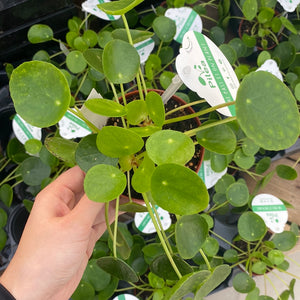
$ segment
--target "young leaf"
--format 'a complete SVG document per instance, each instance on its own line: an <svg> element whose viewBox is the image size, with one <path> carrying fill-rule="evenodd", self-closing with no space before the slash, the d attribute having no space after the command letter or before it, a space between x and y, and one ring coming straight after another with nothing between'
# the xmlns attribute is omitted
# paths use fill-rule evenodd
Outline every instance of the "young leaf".
<svg viewBox="0 0 300 300"><path fill-rule="evenodd" d="M269 157L265 157L261 159L257 164L255 168L255 172L258 174L261 174L268 170L269 166L270 168L271 162L271 158Z"/></svg>
<svg viewBox="0 0 300 300"><path fill-rule="evenodd" d="M29 42L34 44L39 43L41 43L52 40L53 36L53 32L51 28L47 25L41 24L36 24L32 26L31 26L29 30L27 35Z"/></svg>
<svg viewBox="0 0 300 300"><path fill-rule="evenodd" d="M134 100L127 104L126 108L127 110L127 119L129 123L129 124L136 125L140 124L142 122L147 119L148 115L147 108L145 101L141 100Z"/></svg>
<svg viewBox="0 0 300 300"><path fill-rule="evenodd" d="M256 16L258 9L257 0L246 0L243 5L242 7L242 11L247 20L251 21Z"/></svg>
<svg viewBox="0 0 300 300"><path fill-rule="evenodd" d="M160 95L155 92L151 91L146 95L146 99L145 99L150 118L154 123L157 126L162 126L165 119L165 111L162 99Z"/></svg>
<svg viewBox="0 0 300 300"><path fill-rule="evenodd" d="M259 146L267 150L278 150L287 148L293 145L297 139L299 134L299 115L295 99L287 86L277 78L269 72L260 71L258 72L253 72L247 75L242 82L237 93L236 102L236 113L237 119L241 127L247 136L255 142ZM268 114L265 113L268 110Z"/></svg>
<svg viewBox="0 0 300 300"><path fill-rule="evenodd" d="M249 191L247 185L243 184L244 183L235 182L229 186L226 192L226 196L230 204L235 207L241 207L247 204L248 203L249 195Z"/></svg>
<svg viewBox="0 0 300 300"><path fill-rule="evenodd" d="M289 166L285 165L277 165L276 168L277 175L281 178L288 180L292 180L296 179L298 175L296 170L293 168Z"/></svg>
<svg viewBox="0 0 300 300"><path fill-rule="evenodd" d="M115 1L98 4L98 7L107 14L114 15L123 15L130 11L131 10L143 1L144 0L117 0L119 1Z"/></svg>
<svg viewBox="0 0 300 300"><path fill-rule="evenodd" d="M150 38L153 36L153 33L148 31L136 30L130 30L130 34L132 38L132 42L135 43L133 44L141 42ZM115 29L112 33L113 38L122 40L126 42L129 42L127 33L126 29L122 28L117 28L119 29Z"/></svg>
<svg viewBox="0 0 300 300"><path fill-rule="evenodd" d="M14 102L15 108L18 114L29 123L38 127L46 127L54 125L63 117L69 106L71 97L68 83L62 72L50 63L38 61L30 61L22 64L13 71L10 82L10 88L11 96Z"/></svg>
<svg viewBox="0 0 300 300"><path fill-rule="evenodd" d="M155 33L162 42L171 42L176 33L176 25L174 21L167 17L163 16L158 16L153 22L152 26Z"/></svg>
<svg viewBox="0 0 300 300"><path fill-rule="evenodd" d="M103 50L99 49L87 49L87 50L83 52L83 56L89 66L90 66L96 70L101 73L103 73L102 60L102 58Z"/></svg>
<svg viewBox="0 0 300 300"><path fill-rule="evenodd" d="M120 117L126 115L126 110L124 106L112 100L109 100L100 98L97 98L93 99L89 99L85 101L85 105L88 109L97 114L110 117Z"/></svg>
<svg viewBox="0 0 300 300"><path fill-rule="evenodd" d="M4 209L0 208L0 227L1 229L5 227L7 222L7 218L8 218L6 211Z"/></svg>
<svg viewBox="0 0 300 300"><path fill-rule="evenodd" d="M292 249L296 244L297 240L297 238L294 232L288 231L284 231L281 233L275 234L272 240L274 243L277 249L281 250L282 251L288 251Z"/></svg>
<svg viewBox="0 0 300 300"><path fill-rule="evenodd" d="M97 202L108 202L112 200L121 195L124 190L126 186L126 177L118 168L108 165L100 164L90 168L85 177L84 182L84 188L85 192L90 200Z"/></svg>
<svg viewBox="0 0 300 300"><path fill-rule="evenodd" d="M12 187L8 184L3 184L0 188L0 200L4 203L6 207L10 207L12 203L13 197L13 191Z"/></svg>
<svg viewBox="0 0 300 300"><path fill-rule="evenodd" d="M150 136L146 143L146 150L151 160L155 163L159 165L166 163L174 163L183 165L189 161L194 155L195 149L192 139L185 135L185 134L178 131L168 130L162 130L157 132Z"/></svg>
<svg viewBox="0 0 300 300"><path fill-rule="evenodd" d="M76 74L79 73L83 72L87 66L86 60L85 59L81 51L75 50L74 50L67 55L66 60L66 64L68 68L71 72Z"/></svg>
<svg viewBox="0 0 300 300"><path fill-rule="evenodd" d="M151 179L151 191L153 198L158 205L169 212L181 215L187 215L197 213L205 209L208 204L208 193L205 185L198 175L194 172L187 168L176 164L162 164L155 169Z"/></svg>

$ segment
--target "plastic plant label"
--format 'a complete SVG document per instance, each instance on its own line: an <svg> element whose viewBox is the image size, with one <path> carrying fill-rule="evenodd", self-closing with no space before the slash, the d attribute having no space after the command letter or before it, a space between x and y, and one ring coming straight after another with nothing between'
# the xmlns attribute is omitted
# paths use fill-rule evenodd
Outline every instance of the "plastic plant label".
<svg viewBox="0 0 300 300"><path fill-rule="evenodd" d="M256 71L266 71L271 73L275 76L282 81L283 81L283 78L279 68L275 60L271 59L269 59L265 61Z"/></svg>
<svg viewBox="0 0 300 300"><path fill-rule="evenodd" d="M71 139L75 138L84 137L92 133L91 129L88 126L85 122L69 111L67 111L64 116L59 122L59 130L61 137L65 138L66 139Z"/></svg>
<svg viewBox="0 0 300 300"><path fill-rule="evenodd" d="M221 172L216 172L212 170L210 160L204 160L202 164L198 173L199 176L203 181L208 189L214 186L221 177L227 172L227 168L226 168Z"/></svg>
<svg viewBox="0 0 300 300"><path fill-rule="evenodd" d="M150 234L156 232L156 230L152 221L149 213L148 212L144 212L142 213L136 213L134 219L135 224L138 229L142 232L148 234ZM166 230L171 226L171 219L169 213L165 210L155 205L155 207L159 216L163 229Z"/></svg>
<svg viewBox="0 0 300 300"><path fill-rule="evenodd" d="M82 3L82 10L94 15L100 18L105 20L112 21L119 19L122 16L116 15L110 15L105 13L101 10L99 9L97 5L106 2L111 2L108 0L88 0Z"/></svg>
<svg viewBox="0 0 300 300"><path fill-rule="evenodd" d="M275 233L279 233L283 232L286 223L288 219L288 213L286 208L282 201L276 197L272 195L268 194L259 194L253 198L252 203L252 210L257 214L264 220L267 227Z"/></svg>
<svg viewBox="0 0 300 300"><path fill-rule="evenodd" d="M182 7L180 8L171 8L169 9L165 12L165 16L175 21L177 30L174 38L178 43L182 43L183 39L185 33L191 30L199 32L202 32L202 28L203 28L201 17L198 15L196 11L189 7Z"/></svg>
<svg viewBox="0 0 300 300"><path fill-rule="evenodd" d="M134 296L135 295L127 294L121 294L112 299L115 300L138 300L140 299Z"/></svg>
<svg viewBox="0 0 300 300"><path fill-rule="evenodd" d="M30 125L17 114L16 114L13 119L12 123L13 131L18 140L23 144L27 141L31 139L34 139L41 140L42 132L41 128Z"/></svg>
<svg viewBox="0 0 300 300"><path fill-rule="evenodd" d="M300 0L278 0L278 1L285 11L290 12L296 11L295 10L300 3Z"/></svg>
<svg viewBox="0 0 300 300"><path fill-rule="evenodd" d="M208 103L213 106L231 102L235 100L237 91L239 86L239 82L237 77L229 62L219 48L209 39L201 33L194 31L190 31L185 34L180 52L176 59L176 68L179 76L186 86L197 93L201 97L205 98ZM235 109L234 105L229 105L229 106L218 109L219 112L226 116L235 116Z"/></svg>
<svg viewBox="0 0 300 300"><path fill-rule="evenodd" d="M155 44L154 40L151 38L148 39L138 43L134 44L134 46L138 52L138 53L140 57L140 63L145 63L147 60L152 51L153 51Z"/></svg>

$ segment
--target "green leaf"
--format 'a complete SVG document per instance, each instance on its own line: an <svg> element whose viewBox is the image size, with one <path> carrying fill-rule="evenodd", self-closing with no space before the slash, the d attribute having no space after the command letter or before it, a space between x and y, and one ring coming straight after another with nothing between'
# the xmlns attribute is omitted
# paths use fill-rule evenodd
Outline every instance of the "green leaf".
<svg viewBox="0 0 300 300"><path fill-rule="evenodd" d="M119 281L117 278L112 276L109 285L107 285L105 289L104 289L99 292L98 293L98 298L99 300L101 299L105 300L110 299L111 296L113 296L115 290L117 289Z"/></svg>
<svg viewBox="0 0 300 300"><path fill-rule="evenodd" d="M283 26L287 28L288 30L294 34L297 34L298 33L297 30L291 22L285 17L282 16L279 18Z"/></svg>
<svg viewBox="0 0 300 300"><path fill-rule="evenodd" d="M229 249L225 251L223 256L225 261L229 263L235 263L239 261L238 252L234 249Z"/></svg>
<svg viewBox="0 0 300 300"><path fill-rule="evenodd" d="M263 237L265 234L267 230L265 223L262 218L258 215L252 212L244 212L239 219L238 224L238 231L241 237L247 241L256 241Z"/></svg>
<svg viewBox="0 0 300 300"><path fill-rule="evenodd" d="M153 36L153 33L148 31L136 30L130 30L130 34L132 39L133 44L141 42L150 38ZM115 29L112 33L113 38L122 40L126 42L129 42L127 33L126 29L122 28L117 28L119 29Z"/></svg>
<svg viewBox="0 0 300 300"><path fill-rule="evenodd" d="M70 166L74 166L76 163L75 159L75 155L76 149L78 145L77 143L70 140L67 140L60 137L49 137L51 138L46 138L45 143L45 145L47 149L51 154L70 165Z"/></svg>
<svg viewBox="0 0 300 300"><path fill-rule="evenodd" d="M248 203L249 195L248 186L242 183L236 182L229 186L226 192L226 196L230 204L235 207L241 207L247 204Z"/></svg>
<svg viewBox="0 0 300 300"><path fill-rule="evenodd" d="M12 187L8 184L3 184L0 188L0 200L4 203L6 207L10 207L12 203L13 197L13 191Z"/></svg>
<svg viewBox="0 0 300 300"><path fill-rule="evenodd" d="M72 42L73 42L73 45L76 50L79 50L80 54L83 54L80 52L82 52L88 49L89 48L88 41L87 41L81 36L76 37ZM82 61L82 55L80 58L82 63L83 61L85 62L83 59ZM75 62L75 60L72 61ZM75 67L75 65L72 66ZM74 52L73 50L72 52Z"/></svg>
<svg viewBox="0 0 300 300"><path fill-rule="evenodd" d="M106 156L100 152L99 151L96 145L96 140L97 136L96 134L92 134L87 136L83 138L82 139L79 143L75 153L75 158L76 162L83 171L86 172L92 167L96 165L101 164L111 165L116 167L118 163L118 159L117 158L113 158Z"/></svg>
<svg viewBox="0 0 300 300"><path fill-rule="evenodd" d="M267 266L265 262L260 261L256 261L258 262L253 263L252 267L252 271L256 274L261 274L259 275L265 274L267 270Z"/></svg>
<svg viewBox="0 0 300 300"><path fill-rule="evenodd" d="M296 49L294 45L290 42L288 41L284 41L277 45L272 54L273 58L275 58L279 59L280 63L279 64L280 69L283 70L287 68L294 62L296 55Z"/></svg>
<svg viewBox="0 0 300 300"><path fill-rule="evenodd" d="M108 202L112 200L121 195L124 190L126 186L126 177L118 168L108 165L101 164L91 167L86 175L84 182L84 189L89 199L96 202Z"/></svg>
<svg viewBox="0 0 300 300"><path fill-rule="evenodd" d="M226 174L222 176L223 177L219 179L215 186L215 189L217 193L220 193L225 194L228 187L235 182L235 180L233 176L229 174Z"/></svg>
<svg viewBox="0 0 300 300"><path fill-rule="evenodd" d="M26 141L24 145L27 152L30 154L34 155L39 153L42 147L42 142L40 140L34 139L30 139Z"/></svg>
<svg viewBox="0 0 300 300"><path fill-rule="evenodd" d="M97 49L87 49L87 50L83 52L83 56L88 65L90 66L96 70L101 73L103 73L102 58L103 50Z"/></svg>
<svg viewBox="0 0 300 300"><path fill-rule="evenodd" d="M87 282L92 285L95 291L100 291L102 290L110 283L111 279L111 275L104 271L98 266L97 261L96 259L91 259L88 263L82 278L83 281Z"/></svg>
<svg viewBox="0 0 300 300"><path fill-rule="evenodd" d="M267 150L278 150L285 149L293 145L297 139L299 134L299 114L297 108L296 101L292 94L286 85L269 72L260 71L258 72L253 72L246 76L242 82L238 90L236 100L236 113L237 119L241 127L247 136L255 142L259 146Z"/></svg>
<svg viewBox="0 0 300 300"><path fill-rule="evenodd" d="M104 3L99 4L98 7L107 14L114 15L121 15L125 14L131 10L143 1L144 0L118 0L120 1L115 1Z"/></svg>
<svg viewBox="0 0 300 300"><path fill-rule="evenodd" d="M50 62L50 57L48 53L49 52L47 52L44 50L39 50L39 51L35 53L32 59L32 60L36 60L41 61Z"/></svg>
<svg viewBox="0 0 300 300"><path fill-rule="evenodd" d="M110 157L120 157L137 153L143 147L144 143L143 139L134 132L127 129L115 126L104 126L98 134L96 143L98 148L101 153Z"/></svg>
<svg viewBox="0 0 300 300"><path fill-rule="evenodd" d="M297 238L294 232L288 231L284 231L281 233L275 234L272 240L274 242L275 246L278 250L284 251L288 251L292 249L296 244L297 242Z"/></svg>
<svg viewBox="0 0 300 300"><path fill-rule="evenodd" d="M152 272L157 275L164 279L175 280L179 279L171 264L166 254L164 254L155 258L151 264L150 267L151 272ZM182 259L176 255L172 255L172 257L177 267L182 275L185 275L189 273L192 273L193 271L192 267Z"/></svg>
<svg viewBox="0 0 300 300"><path fill-rule="evenodd" d="M150 136L146 143L146 150L151 160L155 163L159 165L166 163L174 163L183 165L189 161L193 156L195 151L195 147L193 142L191 138L184 134L178 131L168 130L162 130L157 132Z"/></svg>
<svg viewBox="0 0 300 300"><path fill-rule="evenodd" d="M175 228L175 233L176 243L178 251L182 258L187 259L194 257L199 250L206 239L208 232L208 226L204 218L197 214L190 215L182 216L177 222Z"/></svg>
<svg viewBox="0 0 300 300"><path fill-rule="evenodd" d="M150 286L156 289L162 289L164 287L165 283L164 279L163 279L155 274L151 272L149 272L148 278Z"/></svg>
<svg viewBox="0 0 300 300"><path fill-rule="evenodd" d="M238 57L237 58L237 54L234 48L227 44L223 44L219 46L220 49L223 53L231 65L233 65L236 61Z"/></svg>
<svg viewBox="0 0 300 300"><path fill-rule="evenodd" d="M88 282L81 281L74 292L72 296L72 299L75 300L92 300L94 299L95 291L91 284L87 283Z"/></svg>
<svg viewBox="0 0 300 300"><path fill-rule="evenodd" d="M177 282L167 294L165 298L165 300L176 300L180 299L188 294L188 293L195 292L198 286L199 286L211 275L210 271L205 270L201 270L203 271L200 271L184 275L181 279L177 281Z"/></svg>
<svg viewBox="0 0 300 300"><path fill-rule="evenodd" d="M52 40L53 36L53 32L51 28L47 25L41 24L36 24L32 26L31 26L29 30L27 35L29 42L34 44L39 43L41 43Z"/></svg>
<svg viewBox="0 0 300 300"><path fill-rule="evenodd" d="M138 125L142 122L147 119L148 115L147 108L146 104L144 100L134 100L127 104L126 108L127 110L127 121L132 125Z"/></svg>
<svg viewBox="0 0 300 300"><path fill-rule="evenodd" d="M4 229L2 228L0 228L0 251L5 247L7 240L7 235Z"/></svg>
<svg viewBox="0 0 300 300"><path fill-rule="evenodd" d="M112 33L112 32L105 30L101 30L98 34L98 45L102 48L104 48L107 43L112 40L113 40ZM102 65L102 61L101 59L101 63ZM99 51L98 48L97 51ZM101 56L102 58L102 53Z"/></svg>
<svg viewBox="0 0 300 300"><path fill-rule="evenodd" d="M134 79L139 69L140 61L139 55L137 51L133 46L128 43L121 40L113 40L107 43L103 51L102 61L103 65L103 71L106 76L111 82L116 84L127 83Z"/></svg>
<svg viewBox="0 0 300 300"><path fill-rule="evenodd" d="M284 262L285 258L284 254L279 250L274 249L269 252L268 253L268 259L273 263L271 264L278 265L279 265Z"/></svg>
<svg viewBox="0 0 300 300"><path fill-rule="evenodd" d="M18 114L29 123L38 127L47 127L56 124L64 115L69 105L71 97L68 83L62 72L51 64L46 62L36 61L32 61L23 63L13 71L10 82L10 88L11 96L14 102L15 108Z"/></svg>
<svg viewBox="0 0 300 300"><path fill-rule="evenodd" d="M246 300L258 300L260 291L259 290L256 286L252 291L248 293L245 299Z"/></svg>
<svg viewBox="0 0 300 300"><path fill-rule="evenodd" d="M124 106L112 100L110 100L99 98L95 98L93 99L89 99L85 101L85 105L88 109L97 114L110 117L120 117L126 115L126 110Z"/></svg>
<svg viewBox="0 0 300 300"><path fill-rule="evenodd" d="M79 73L83 72L87 66L87 63L81 51L76 50L69 53L66 58L66 64L68 68L71 72L76 74Z"/></svg>
<svg viewBox="0 0 300 300"><path fill-rule="evenodd" d="M145 69L145 73L148 80L153 80L155 72L160 70L161 66L161 60L159 56L155 54L150 54L147 61L146 60Z"/></svg>
<svg viewBox="0 0 300 300"><path fill-rule="evenodd" d="M51 172L51 168L47 165L46 165L37 157L30 157L25 160L24 160L20 166L20 172L24 181L27 185L33 186L40 185L45 178L49 177Z"/></svg>
<svg viewBox="0 0 300 300"><path fill-rule="evenodd" d="M204 183L196 173L185 167L175 164L162 164L156 168L152 176L151 183L151 191L153 198L158 205L169 212L181 215L185 215L197 213L205 209L208 204L208 193Z"/></svg>
<svg viewBox="0 0 300 300"><path fill-rule="evenodd" d="M127 203L119 205L119 209L120 211L131 212L148 212L147 208L144 206L137 203L131 202L132 203Z"/></svg>
<svg viewBox="0 0 300 300"><path fill-rule="evenodd" d="M256 16L258 9L257 0L245 0L242 7L242 11L246 19L250 21Z"/></svg>
<svg viewBox="0 0 300 300"><path fill-rule="evenodd" d="M285 165L277 165L276 168L276 172L279 177L283 179L290 180L295 180L297 177L298 176L297 171L293 168L289 166Z"/></svg>
<svg viewBox="0 0 300 300"><path fill-rule="evenodd" d="M244 142L243 140L242 149L243 153L247 156L252 156L256 154L259 150L259 146L256 145L251 139L247 138L245 138Z"/></svg>
<svg viewBox="0 0 300 300"><path fill-rule="evenodd" d="M221 124L204 130L198 131L196 135L198 143L208 150L216 153L225 155L233 153L236 147L236 136L232 130L229 126L225 124ZM213 121L208 121L202 124L204 125L213 123Z"/></svg>
<svg viewBox="0 0 300 300"><path fill-rule="evenodd" d="M97 264L105 271L113 276L119 278L117 279L124 280L130 282L136 282L138 281L138 277L133 269L126 263L123 260L109 256L107 257L103 257L97 260Z"/></svg>
<svg viewBox="0 0 300 300"><path fill-rule="evenodd" d="M262 8L261 8L259 13L257 17L258 22L262 24L264 24L271 21L274 15L274 9L268 7L264 7Z"/></svg>
<svg viewBox="0 0 300 300"><path fill-rule="evenodd" d="M173 77L174 79L175 73L169 71L166 71L162 72L162 73L159 78L159 81L163 89L167 89L167 88L172 82Z"/></svg>
<svg viewBox="0 0 300 300"><path fill-rule="evenodd" d="M155 169L155 165L152 160L147 156L149 155L145 155L143 160L141 164L135 171L132 177L132 181L131 182L133 189L139 193L144 193L149 191L151 186L151 178L153 173Z"/></svg>
<svg viewBox="0 0 300 300"><path fill-rule="evenodd" d="M176 23L171 19L167 17L163 16L158 16L153 22L152 26L155 33L162 42L171 42L174 37L176 33Z"/></svg>
<svg viewBox="0 0 300 300"><path fill-rule="evenodd" d="M236 274L235 277L233 279L233 286L236 291L240 293L248 293L252 291L256 287L256 283L255 282L247 273L243 272Z"/></svg>
<svg viewBox="0 0 300 300"><path fill-rule="evenodd" d="M266 171L267 171L271 164L271 158L269 157L265 157L260 160L259 161L256 166L255 168L255 172L258 174L262 174Z"/></svg>
<svg viewBox="0 0 300 300"><path fill-rule="evenodd" d="M147 137L155 133L156 132L161 130L161 127L154 126L148 125L150 126L140 127L133 127L129 128L129 130L135 133L141 137Z"/></svg>
<svg viewBox="0 0 300 300"><path fill-rule="evenodd" d="M24 199L22 202L24 206L28 212L29 213L31 212L33 205L34 202L32 200Z"/></svg>
<svg viewBox="0 0 300 300"><path fill-rule="evenodd" d="M235 152L233 160L240 168L247 169L251 168L254 163L255 163L255 159L254 155L250 156L245 155L241 148L239 149Z"/></svg>
<svg viewBox="0 0 300 300"><path fill-rule="evenodd" d="M92 47L96 46L96 45L98 41L98 37L96 32L92 30L88 29L89 30L85 30L83 34L83 38L88 45L88 46L92 48Z"/></svg>
<svg viewBox="0 0 300 300"><path fill-rule="evenodd" d="M151 119L157 127L158 126L162 126L164 122L165 118L165 111L163 103L161 96L157 93L153 91L151 91L146 95L146 99L145 99L149 115Z"/></svg>
<svg viewBox="0 0 300 300"><path fill-rule="evenodd" d="M224 155L218 154L214 152L211 152L210 158L211 162L211 167L213 171L218 172L222 172L226 168L228 164L227 157Z"/></svg>
<svg viewBox="0 0 300 300"><path fill-rule="evenodd" d="M263 51L258 55L257 62L258 67L260 67L266 60L271 59L271 54L267 51Z"/></svg>
<svg viewBox="0 0 300 300"><path fill-rule="evenodd" d="M231 272L231 268L227 265L223 264L225 265L220 265L216 267L210 275L206 279L205 277L204 283L201 284L199 289L198 289L196 294L194 300L201 300L211 292L219 285L229 276Z"/></svg>
<svg viewBox="0 0 300 300"><path fill-rule="evenodd" d="M209 32L209 36L212 41L218 46L224 43L225 39L225 33L223 29L221 27L217 26L213 26L210 30Z"/></svg>
<svg viewBox="0 0 300 300"><path fill-rule="evenodd" d="M58 166L59 162L59 161L55 156L51 154L45 146L43 146L40 151L39 155L42 162L44 162L44 164L48 165L52 168Z"/></svg>
<svg viewBox="0 0 300 300"><path fill-rule="evenodd" d="M202 249L207 256L212 257L216 255L218 253L219 249L219 245L218 241L214 238L210 237L207 237L202 246Z"/></svg>
<svg viewBox="0 0 300 300"><path fill-rule="evenodd" d="M0 208L0 227L2 230L3 226L4 228L7 222L7 214L4 209Z"/></svg>
<svg viewBox="0 0 300 300"><path fill-rule="evenodd" d="M230 46L235 50L238 58L241 57L242 57L246 54L247 50L247 47L240 38L234 38L227 44Z"/></svg>

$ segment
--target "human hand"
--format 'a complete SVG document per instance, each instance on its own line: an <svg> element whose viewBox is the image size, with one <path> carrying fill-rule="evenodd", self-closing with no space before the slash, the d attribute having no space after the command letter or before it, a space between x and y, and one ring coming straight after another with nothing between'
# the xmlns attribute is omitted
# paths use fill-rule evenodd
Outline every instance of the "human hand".
<svg viewBox="0 0 300 300"><path fill-rule="evenodd" d="M106 229L105 218L105 204L94 202L88 199L83 190L84 173L77 165L61 175L38 194L24 230L18 249L8 267L0 279L0 283L7 288L17 300L62 300L69 299L79 283L92 252L96 242ZM109 206L109 215L110 223L114 221L115 208L113 201Z"/></svg>

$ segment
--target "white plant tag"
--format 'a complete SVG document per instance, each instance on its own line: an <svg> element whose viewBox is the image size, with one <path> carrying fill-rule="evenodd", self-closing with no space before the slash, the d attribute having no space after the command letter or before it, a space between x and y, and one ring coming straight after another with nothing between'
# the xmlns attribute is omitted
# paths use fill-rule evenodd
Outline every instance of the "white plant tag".
<svg viewBox="0 0 300 300"><path fill-rule="evenodd" d="M284 10L288 12L292 12L295 11L295 10L300 3L300 0L278 0L278 1L284 9Z"/></svg>
<svg viewBox="0 0 300 300"><path fill-rule="evenodd" d="M79 118L74 114L69 111L67 111L63 117L59 122L59 131L61 136L66 139L71 139L75 138L84 137L92 133L91 129L88 126L83 120Z"/></svg>
<svg viewBox="0 0 300 300"><path fill-rule="evenodd" d="M60 41L59 40L59 45L60 49L64 54L66 56L70 53L69 49L65 46L65 44Z"/></svg>
<svg viewBox="0 0 300 300"><path fill-rule="evenodd" d="M42 132L41 128L30 125L17 114L16 114L13 119L12 123L13 131L18 140L23 144L27 141L31 139L34 139L41 140Z"/></svg>
<svg viewBox="0 0 300 300"><path fill-rule="evenodd" d="M275 233L279 233L283 232L286 223L288 219L288 213L286 208L282 201L276 197L272 195L268 194L259 194L253 198L252 203L252 210L257 214L262 217L265 222L266 226Z"/></svg>
<svg viewBox="0 0 300 300"><path fill-rule="evenodd" d="M208 189L214 186L217 182L227 171L227 167L221 172L216 172L211 168L211 164L210 160L204 160L201 165L200 169L198 173L199 176L203 181Z"/></svg>
<svg viewBox="0 0 300 300"><path fill-rule="evenodd" d="M191 30L199 32L202 32L202 28L203 28L201 17L198 15L196 11L189 7L183 7L179 8L172 8L168 9L165 13L165 16L175 21L177 30L174 39L176 41L179 43L182 43L184 34L189 31Z"/></svg>
<svg viewBox="0 0 300 300"><path fill-rule="evenodd" d="M195 31L191 31L185 34L180 52L176 59L176 68L179 76L186 86L197 93L201 97L202 97L212 106L235 101L237 91L239 86L239 82L235 73L227 59L218 47L209 39L201 33ZM235 116L235 108L233 104L229 106L218 109L219 112L226 116Z"/></svg>
<svg viewBox="0 0 300 300"><path fill-rule="evenodd" d="M138 43L134 44L134 46L138 52L138 53L140 57L140 63L142 63L146 62L149 56L153 50L155 45L155 43L153 39L151 38L148 39Z"/></svg>
<svg viewBox="0 0 300 300"><path fill-rule="evenodd" d="M283 78L279 68L275 60L271 59L269 59L265 61L256 71L266 71L273 74L275 76L282 81L283 81Z"/></svg>
<svg viewBox="0 0 300 300"><path fill-rule="evenodd" d="M111 15L107 14L101 10L99 9L97 5L106 2L111 2L108 0L88 0L82 3L82 10L94 15L100 18L105 20L112 21L119 19L122 16L118 15Z"/></svg>
<svg viewBox="0 0 300 300"><path fill-rule="evenodd" d="M134 296L135 295L127 294L121 294L112 299L115 300L138 300L140 299Z"/></svg>
<svg viewBox="0 0 300 300"><path fill-rule="evenodd" d="M156 232L156 230L152 221L149 213L147 212L143 212L141 213L136 213L134 218L134 222L136 226L140 231L144 233L149 234ZM171 218L168 212L169 211L164 210L156 205L155 206L155 207L159 216L163 229L166 230L171 226Z"/></svg>

